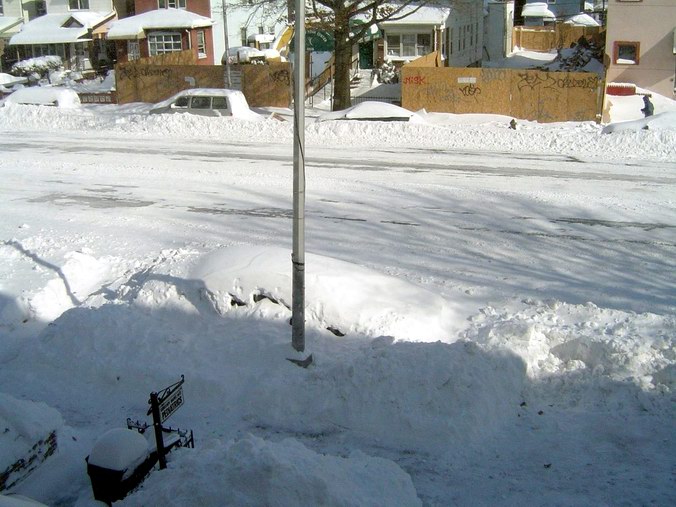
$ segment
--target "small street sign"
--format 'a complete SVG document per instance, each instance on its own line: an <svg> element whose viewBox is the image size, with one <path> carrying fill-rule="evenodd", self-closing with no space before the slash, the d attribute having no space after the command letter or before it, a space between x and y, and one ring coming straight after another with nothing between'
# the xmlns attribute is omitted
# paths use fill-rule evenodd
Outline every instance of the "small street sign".
<svg viewBox="0 0 676 507"><path fill-rule="evenodd" d="M148 415L152 414L155 434L156 444L160 469L165 469L166 465L165 448L163 438L163 430L162 423L174 413L179 408L183 405L184 401L182 386L184 382L184 376L181 374L181 380L167 387L159 392L151 392L149 401L150 407Z"/></svg>
<svg viewBox="0 0 676 507"><path fill-rule="evenodd" d="M183 405L184 399L181 385L179 385L173 392L169 393L165 399L161 401L159 406L160 416L160 422L164 422L166 420L179 408Z"/></svg>

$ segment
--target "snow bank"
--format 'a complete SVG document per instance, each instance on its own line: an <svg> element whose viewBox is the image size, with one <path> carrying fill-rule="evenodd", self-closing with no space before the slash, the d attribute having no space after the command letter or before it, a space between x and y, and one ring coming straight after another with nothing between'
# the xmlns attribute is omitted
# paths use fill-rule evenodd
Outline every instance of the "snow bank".
<svg viewBox="0 0 676 507"><path fill-rule="evenodd" d="M646 118L609 124L603 128L602 133L607 134L618 132L636 132L640 130L676 130L676 112L664 112Z"/></svg>
<svg viewBox="0 0 676 507"><path fill-rule="evenodd" d="M495 350L505 349L521 357L527 366L529 377L537 382L540 388L556 397L556 405L588 409L602 407L616 409L620 406L640 405L644 400L641 392L674 392L676 383L673 355L676 348L676 319L674 315L637 314L600 308L591 303L584 305L571 305L555 301L547 302L525 300L513 307L499 309L488 307L472 318L472 325L462 336Z"/></svg>
<svg viewBox="0 0 676 507"><path fill-rule="evenodd" d="M602 135L602 127L591 122L542 124L520 120L516 131L509 128L509 118L497 115L459 115L436 113L422 116L431 122L333 121L314 122L306 124L306 145L309 157L314 149L353 147L362 148L390 146L492 152L562 154L576 157L585 156L596 159L622 160L627 159L676 160L676 129L666 124L659 132L642 130L620 139ZM19 108L0 108L0 127L17 132L26 130L99 132L114 137L133 135L138 137L208 141L292 145L293 133L293 122L264 121L253 124L234 118L210 118L193 115L156 115L138 114L145 110L141 105L124 106L86 106L77 110L23 106ZM676 102L665 99L661 101L653 94L657 112L676 111ZM614 97L610 118L620 101L626 98ZM640 116L640 105L635 112ZM386 114L381 109L380 118Z"/></svg>
<svg viewBox="0 0 676 507"><path fill-rule="evenodd" d="M4 472L18 460L30 458L31 454L39 452L38 442L47 440L48 436L62 427L63 420L59 412L43 403L17 399L5 393L0 393L0 452L0 472ZM13 483L11 474L7 479L9 484Z"/></svg>
<svg viewBox="0 0 676 507"><path fill-rule="evenodd" d="M415 506L421 505L410 477L392 461L370 457L356 450L347 457L337 457L315 453L296 440L288 439L275 443L249 435L228 444L211 441L199 453L189 450L181 450L171 454L168 470L152 474L138 491L119 503L124 506L171 505L199 505L203 507L220 507L225 505L281 507L307 505L323 505L353 507L390 505Z"/></svg>
<svg viewBox="0 0 676 507"><path fill-rule="evenodd" d="M413 112L398 106L389 103L366 101L344 110L328 112L323 114L318 117L318 121L342 120L340 119L351 120L410 120L416 115Z"/></svg>
<svg viewBox="0 0 676 507"><path fill-rule="evenodd" d="M306 319L319 327L337 329L343 333L359 333L368 336L390 335L399 340L418 341L454 341L453 332L461 325L450 304L435 294L407 282L352 264L335 259L306 253ZM202 280L220 311L226 312L238 303L253 302L254 296L265 296L278 303L288 310L291 306L291 251L270 247L232 247L213 252L201 260L190 278ZM282 307L276 311L287 314Z"/></svg>

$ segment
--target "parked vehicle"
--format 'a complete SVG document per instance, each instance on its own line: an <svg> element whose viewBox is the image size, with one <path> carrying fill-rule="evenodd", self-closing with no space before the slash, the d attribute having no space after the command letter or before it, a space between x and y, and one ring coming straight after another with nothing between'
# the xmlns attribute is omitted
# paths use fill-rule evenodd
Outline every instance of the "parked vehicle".
<svg viewBox="0 0 676 507"><path fill-rule="evenodd" d="M48 106L54 106L62 108L75 108L80 106L80 100L78 94L74 91L68 88L52 87L26 87L15 91L0 101L1 106L12 104L41 105Z"/></svg>
<svg viewBox="0 0 676 507"><path fill-rule="evenodd" d="M195 88L181 91L168 99L157 104L149 110L149 114L160 114L189 113L198 115L219 117L224 116L231 116L243 119L258 121L264 119L264 117L250 110L244 94L240 91L236 90L212 88Z"/></svg>

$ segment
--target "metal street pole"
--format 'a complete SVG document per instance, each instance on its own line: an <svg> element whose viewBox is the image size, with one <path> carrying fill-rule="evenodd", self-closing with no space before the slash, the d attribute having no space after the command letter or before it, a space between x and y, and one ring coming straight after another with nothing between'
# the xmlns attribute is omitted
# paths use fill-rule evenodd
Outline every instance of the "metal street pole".
<svg viewBox="0 0 676 507"><path fill-rule="evenodd" d="M305 206L305 154L304 149L305 139L304 135L305 103L305 9L304 0L295 0L295 23L294 88L294 148L293 152L294 164L293 189L293 240L292 263L292 345L295 350L301 352L305 351L305 320L304 316L305 282L305 226L304 222Z"/></svg>
<svg viewBox="0 0 676 507"><path fill-rule="evenodd" d="M224 33L225 55L226 59L225 63L226 73L226 87L231 89L232 85L231 72L229 60L229 41L227 15L227 7L226 0L222 0L222 10L224 29Z"/></svg>

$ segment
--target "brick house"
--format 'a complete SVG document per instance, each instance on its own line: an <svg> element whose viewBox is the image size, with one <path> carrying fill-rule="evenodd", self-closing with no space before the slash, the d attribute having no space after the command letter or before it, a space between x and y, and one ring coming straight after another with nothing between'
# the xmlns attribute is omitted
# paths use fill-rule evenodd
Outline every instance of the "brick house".
<svg viewBox="0 0 676 507"><path fill-rule="evenodd" d="M200 65L214 65L212 21L210 17L211 9L210 0L135 0L135 15L111 23L107 38L115 42L117 62L123 63L141 58L174 52L189 50L194 53L195 61Z"/></svg>

